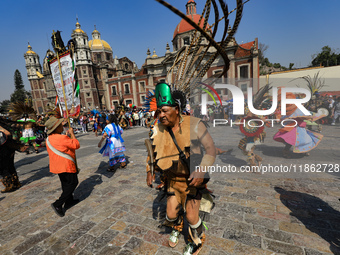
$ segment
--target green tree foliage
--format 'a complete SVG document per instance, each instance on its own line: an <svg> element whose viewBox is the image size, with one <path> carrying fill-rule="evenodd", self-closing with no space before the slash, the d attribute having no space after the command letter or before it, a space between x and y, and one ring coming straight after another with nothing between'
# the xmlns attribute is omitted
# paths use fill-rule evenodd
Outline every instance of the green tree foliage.
<svg viewBox="0 0 340 255"><path fill-rule="evenodd" d="M324 46L321 52L313 56L312 65L313 66L326 66L324 67L330 66L334 66L340 64L340 54L336 54L334 50L333 50L328 46Z"/></svg>
<svg viewBox="0 0 340 255"><path fill-rule="evenodd" d="M267 57L266 59L264 56L265 56L265 53L269 47L269 46L262 43L259 43L259 48L258 52L259 52L258 54L260 66L261 65L263 66L267 64L266 61L269 62Z"/></svg>
<svg viewBox="0 0 340 255"><path fill-rule="evenodd" d="M273 66L275 68L281 68L281 64L279 63L274 63Z"/></svg>
<svg viewBox="0 0 340 255"><path fill-rule="evenodd" d="M15 89L13 93L11 95L10 101L13 103L19 101L23 101L25 100L28 93L25 89L20 71L17 69L14 74L14 79Z"/></svg>
<svg viewBox="0 0 340 255"><path fill-rule="evenodd" d="M4 100L0 102L0 113L4 114L7 113L9 104L10 104L10 100Z"/></svg>

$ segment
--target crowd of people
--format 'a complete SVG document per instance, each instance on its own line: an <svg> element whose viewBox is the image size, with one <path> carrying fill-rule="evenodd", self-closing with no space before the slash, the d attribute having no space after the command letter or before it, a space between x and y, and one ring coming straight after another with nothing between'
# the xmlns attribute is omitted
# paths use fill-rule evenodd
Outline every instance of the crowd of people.
<svg viewBox="0 0 340 255"><path fill-rule="evenodd" d="M155 176L155 171L161 172L162 187L167 194L167 200L166 219L162 226L172 227L172 231L169 241L169 246L175 247L179 241L179 237L184 227L184 216L188 222L189 244L185 249L190 254L198 253L202 248L205 238L203 220L199 215L201 201L205 199L203 194L210 194L207 185L209 178L205 172L193 170L189 163L191 158L193 164L201 169L214 163L216 155L220 154L213 141L207 129L208 123L216 119L222 119L235 120L232 114L232 103L218 107L209 105L207 115L201 115L200 105L193 107L190 111L172 97L167 84L163 83L156 86L156 93L160 94L159 98L168 98L166 102L157 100L157 110L130 109L123 106L109 112L105 111L99 112L95 111L81 114L76 118L70 117L70 127L65 119L49 114L37 116L34 120L25 116L24 121L17 121L1 118L0 127L1 170L2 182L6 188L0 192L10 192L20 188L21 184L14 166L14 157L15 151L25 152L31 146L38 154L40 146L45 145L49 156L49 162L50 172L58 175L61 183L62 192L59 198L51 205L56 214L63 218L66 210L80 202L73 194L78 184L78 168L74 151L80 148L79 142L75 136L77 132L94 132L94 136L101 136L98 146L100 153L108 158L108 171L115 171L118 167L123 168L127 166L124 140L122 136L125 129L136 127L145 127L150 128L150 146L148 150L146 184L151 187ZM282 116L276 112L275 118L281 119L294 119L299 125L295 127L281 128L275 135L273 139L284 144L283 157L289 158L290 149L293 148L293 153L303 153L307 155L310 150L316 147L323 137L320 133L310 132L307 128L306 120L317 121L324 119L324 123L334 125L340 115L340 97L319 97L306 107L311 111L320 108L327 108L330 114L321 118L304 116L296 107L287 106L287 116ZM262 158L255 153L255 145L263 141L265 134L264 129L252 129L248 125L239 129L246 136L240 140L239 147L248 158L248 164L253 165L260 164ZM246 111L245 120L263 118ZM290 98L295 98L295 94L289 94Z"/></svg>

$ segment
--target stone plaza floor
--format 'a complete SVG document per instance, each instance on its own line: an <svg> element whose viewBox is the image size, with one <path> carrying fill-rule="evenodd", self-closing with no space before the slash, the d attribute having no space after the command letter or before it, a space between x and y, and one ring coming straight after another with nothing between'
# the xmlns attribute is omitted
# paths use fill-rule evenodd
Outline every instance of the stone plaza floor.
<svg viewBox="0 0 340 255"><path fill-rule="evenodd" d="M100 137L95 137L94 133L77 134L81 147L77 152L77 159L80 169L79 184L74 196L81 199L80 203L66 211L65 218L58 217L50 206L61 194L59 177L48 172L48 155L44 147L39 154L30 154L16 153L15 163L22 186L19 190L11 193L0 194L0 254L127 254L155 254L160 255L181 254L185 244L185 239L182 235L176 248L172 249L167 246L169 232L159 228L160 220L164 217L165 199L159 201L159 191L147 187L145 170L146 152L144 141L148 136L148 128L135 127L124 132L123 136L127 149L126 153L129 163L126 169L118 169L114 172L107 172L108 159L101 156L97 147ZM271 139L279 127L266 129L267 137L264 144L257 147L256 151L262 157L264 166L278 166L290 168L291 173L272 173L218 172L212 173L208 188L214 191L216 204L207 223L207 240L200 254L257 254L262 255L279 254L302 255L340 254L340 174L336 167L340 162L340 124L336 126L324 126L322 133L324 137L318 147L310 152L310 156L292 155L292 159L284 159L281 154L283 145ZM238 128L223 126L214 127L210 126L209 131L214 139L216 146L228 152L217 157L215 165L234 167L238 170L247 165L246 158L237 147L238 143L242 136Z"/></svg>

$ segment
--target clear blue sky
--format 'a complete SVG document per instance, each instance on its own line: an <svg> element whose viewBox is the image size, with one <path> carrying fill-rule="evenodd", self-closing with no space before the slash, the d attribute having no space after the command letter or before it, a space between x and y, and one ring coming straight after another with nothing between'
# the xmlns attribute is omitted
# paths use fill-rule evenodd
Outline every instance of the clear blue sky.
<svg viewBox="0 0 340 255"><path fill-rule="evenodd" d="M125 56L134 61L140 69L146 57L146 52L149 47L152 53L154 48L158 55L164 55L167 41L172 49L172 38L176 25L180 22L180 18L154 0L107 1L101 0L92 1L84 0L67 1L25 0L11 1L5 0L0 2L0 26L2 33L0 44L1 53L0 68L0 101L10 98L10 94L14 92L14 73L17 68L21 72L26 90L30 90L23 54L27 51L28 40L35 52L39 54L41 63L46 53L47 49L51 47L50 39L52 30L61 30L64 42L68 41L75 26L77 15L82 29L88 34L89 40L93 39L91 34L96 24L102 39L109 43L113 50L113 54L120 58ZM327 45L336 50L340 46L339 20L340 0L251 0L245 6L242 20L236 35L236 39L238 43L251 41L258 37L260 42L269 46L265 56L273 63L280 63L285 66L294 63L294 67L304 67L310 64L313 54L320 52L322 47ZM186 0L167 0L184 13ZM196 0L198 13L202 11L205 1ZM230 10L235 7L235 0L227 0ZM233 21L234 15L230 15Z"/></svg>

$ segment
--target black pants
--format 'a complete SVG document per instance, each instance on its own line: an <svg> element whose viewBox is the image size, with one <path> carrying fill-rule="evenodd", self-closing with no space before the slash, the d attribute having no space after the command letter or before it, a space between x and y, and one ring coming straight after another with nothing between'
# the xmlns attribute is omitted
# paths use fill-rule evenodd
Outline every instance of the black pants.
<svg viewBox="0 0 340 255"><path fill-rule="evenodd" d="M77 186L79 182L78 181L77 173L60 173L62 174L58 174L61 182L62 192L62 193L58 200L56 200L54 204L56 207L60 207L64 205L66 203L71 203L73 199L73 193Z"/></svg>
<svg viewBox="0 0 340 255"><path fill-rule="evenodd" d="M14 164L14 161L15 149L10 146L11 141L7 141L4 145L0 146L0 175L3 177L10 176L13 174L17 174Z"/></svg>

